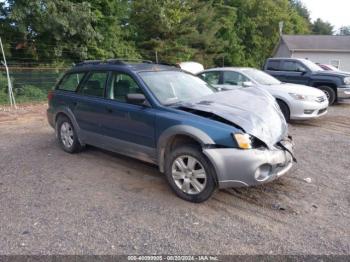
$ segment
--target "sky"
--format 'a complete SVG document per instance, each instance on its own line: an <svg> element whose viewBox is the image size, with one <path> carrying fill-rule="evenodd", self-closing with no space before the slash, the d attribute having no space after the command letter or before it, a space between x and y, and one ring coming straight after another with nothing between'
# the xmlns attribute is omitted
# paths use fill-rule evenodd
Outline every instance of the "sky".
<svg viewBox="0 0 350 262"><path fill-rule="evenodd" d="M350 26L350 0L301 0L310 12L311 17L313 21L320 18L329 22L336 27L334 29L338 29L342 26Z"/></svg>

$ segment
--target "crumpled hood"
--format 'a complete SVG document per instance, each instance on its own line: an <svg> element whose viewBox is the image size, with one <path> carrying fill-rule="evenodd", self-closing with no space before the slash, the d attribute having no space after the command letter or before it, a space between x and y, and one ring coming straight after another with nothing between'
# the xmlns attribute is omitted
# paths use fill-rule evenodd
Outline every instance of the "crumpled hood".
<svg viewBox="0 0 350 262"><path fill-rule="evenodd" d="M270 148L271 148L278 142L288 134L288 126L274 98L265 91L255 87L248 88L241 88L230 91L218 92L195 100L183 102L179 107L198 110L215 114L242 128L247 133L261 140Z"/></svg>

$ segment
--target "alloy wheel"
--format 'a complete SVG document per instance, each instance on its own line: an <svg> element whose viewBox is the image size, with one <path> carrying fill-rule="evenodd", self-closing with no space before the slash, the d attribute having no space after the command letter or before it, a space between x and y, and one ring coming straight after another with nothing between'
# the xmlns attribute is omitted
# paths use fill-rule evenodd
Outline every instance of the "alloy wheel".
<svg viewBox="0 0 350 262"><path fill-rule="evenodd" d="M63 144L66 148L71 148L73 144L74 140L74 134L73 129L70 123L66 122L63 122L60 129L60 134L61 140Z"/></svg>
<svg viewBox="0 0 350 262"><path fill-rule="evenodd" d="M175 159L172 165L172 177L177 187L184 192L188 194L195 195L201 193L205 189L207 181L207 175L205 170L202 164L195 158L187 155L183 155Z"/></svg>

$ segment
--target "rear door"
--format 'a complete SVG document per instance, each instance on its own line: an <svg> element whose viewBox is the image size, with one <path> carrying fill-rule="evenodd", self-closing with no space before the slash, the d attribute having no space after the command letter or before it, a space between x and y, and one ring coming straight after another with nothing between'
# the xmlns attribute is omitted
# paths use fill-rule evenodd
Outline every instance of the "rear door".
<svg viewBox="0 0 350 262"><path fill-rule="evenodd" d="M108 71L93 71L88 74L79 88L77 92L77 97L74 103L74 107L73 111L80 129L83 136L84 141L91 144L98 146L103 142L99 139L100 137L102 120L106 113L104 105L105 101L105 87L107 82L108 76Z"/></svg>

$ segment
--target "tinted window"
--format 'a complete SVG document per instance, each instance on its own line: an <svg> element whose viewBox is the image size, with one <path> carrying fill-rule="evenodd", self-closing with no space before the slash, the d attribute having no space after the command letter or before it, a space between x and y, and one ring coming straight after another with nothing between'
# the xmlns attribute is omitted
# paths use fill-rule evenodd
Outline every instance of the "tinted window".
<svg viewBox="0 0 350 262"><path fill-rule="evenodd" d="M83 78L85 73L74 73L70 74L67 74L63 79L57 88L58 89L60 90L71 91L75 92L79 84Z"/></svg>
<svg viewBox="0 0 350 262"><path fill-rule="evenodd" d="M280 61L278 60L270 60L269 62L268 60L267 69L267 70L274 71L280 71Z"/></svg>
<svg viewBox="0 0 350 262"><path fill-rule="evenodd" d="M89 75L89 76L87 80L80 89L79 92L80 93L85 95L89 95L93 96L102 97L104 96L104 88L107 78L107 72L94 72Z"/></svg>
<svg viewBox="0 0 350 262"><path fill-rule="evenodd" d="M243 83L246 82L250 81L248 78L241 74L237 72L224 72L223 77L223 84L230 85L244 86L243 85Z"/></svg>
<svg viewBox="0 0 350 262"><path fill-rule="evenodd" d="M107 97L114 100L117 100L122 102L126 102L126 96L127 94L138 93L143 93L142 91L135 81L132 77L126 74L122 73L118 73L114 72L116 73L112 73L112 76L110 82L109 80L109 85Z"/></svg>
<svg viewBox="0 0 350 262"><path fill-rule="evenodd" d="M220 72L217 72L214 71L210 72L206 72L201 74L200 77L201 78L208 83L212 85L218 85L219 83L220 76Z"/></svg>
<svg viewBox="0 0 350 262"><path fill-rule="evenodd" d="M283 63L282 70L284 71L301 72L306 71L305 67L303 67L300 63L293 61L286 61Z"/></svg>

